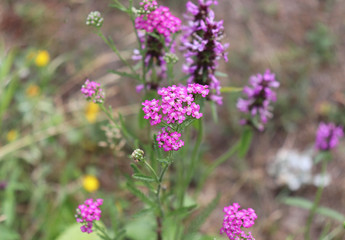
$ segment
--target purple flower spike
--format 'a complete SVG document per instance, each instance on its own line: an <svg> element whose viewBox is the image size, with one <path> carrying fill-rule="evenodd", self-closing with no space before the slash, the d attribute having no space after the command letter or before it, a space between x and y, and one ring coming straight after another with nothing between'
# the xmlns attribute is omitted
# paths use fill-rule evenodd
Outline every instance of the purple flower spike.
<svg viewBox="0 0 345 240"><path fill-rule="evenodd" d="M88 101L93 101L91 102L102 104L104 101L105 95L103 90L100 86L100 83L95 82L88 79L87 79L81 89L81 91L85 96Z"/></svg>
<svg viewBox="0 0 345 240"><path fill-rule="evenodd" d="M220 230L220 234L221 234L225 233L229 238L231 240L245 239L248 240L255 240L250 231L247 235L241 228L243 227L246 228L249 228L254 225L254 221L258 218L255 212L256 211L251 208L239 210L240 209L240 205L238 203L234 203L234 204L224 208L223 210L225 214L223 221L223 226Z"/></svg>
<svg viewBox="0 0 345 240"><path fill-rule="evenodd" d="M337 126L333 123L328 123L328 124L321 122L317 130L316 138L316 142L315 146L318 150L322 151L326 151L334 148L338 145L339 141L339 139L343 137L344 133L342 127L338 126Z"/></svg>
<svg viewBox="0 0 345 240"><path fill-rule="evenodd" d="M92 228L93 226L93 221L100 220L101 216L101 212L100 207L103 203L103 199L96 199L96 201L93 201L93 199L87 199L84 203L84 204L78 206L75 217L77 222L83 224L83 226L81 226L81 231L84 232L88 233L88 234L93 232Z"/></svg>
<svg viewBox="0 0 345 240"><path fill-rule="evenodd" d="M211 92L209 99L216 102L218 104L222 104L222 98L220 95L221 86L219 81L215 75L216 68L218 67L218 60L222 58L227 62L227 54L225 50L230 44L223 44L219 41L222 39L224 29L222 20L218 22L214 20L214 12L209 8L213 4L217 4L217 1L208 0L208 1L199 0L199 6L189 1L186 5L187 11L188 14L185 17L189 24L182 26L183 35L181 39L182 44L181 49L184 53L186 63L183 67L183 71L189 75L188 83L196 83L209 86Z"/></svg>
<svg viewBox="0 0 345 240"><path fill-rule="evenodd" d="M240 112L246 113L249 115L248 119L242 119L240 124L253 124L253 122L249 119L259 116L259 122L257 127L261 132L264 128L264 124L267 124L268 119L272 117L270 103L276 101L276 93L271 88L278 88L280 84L275 78L275 74L270 72L270 70L266 70L265 74L258 74L250 77L249 84L250 82L250 86L245 86L243 89L243 93L246 97L246 99L240 98L237 103L237 107Z"/></svg>

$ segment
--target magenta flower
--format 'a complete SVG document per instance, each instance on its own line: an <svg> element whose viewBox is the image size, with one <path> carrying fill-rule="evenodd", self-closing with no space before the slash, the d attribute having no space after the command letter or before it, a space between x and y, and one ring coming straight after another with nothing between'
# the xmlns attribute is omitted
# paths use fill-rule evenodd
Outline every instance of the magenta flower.
<svg viewBox="0 0 345 240"><path fill-rule="evenodd" d="M263 125L267 123L268 119L272 117L270 103L276 101L276 93L271 88L278 88L280 84L275 78L275 74L270 72L270 70L266 70L265 74L258 74L250 77L249 82L251 86L244 86L243 92L246 96L247 99L240 98L237 103L237 107L239 111L250 114L246 119L241 119L241 124L253 124L252 118L259 116L259 122L257 127L261 131L264 129Z"/></svg>
<svg viewBox="0 0 345 240"><path fill-rule="evenodd" d="M334 148L338 145L339 141L339 139L343 137L344 133L342 127L338 126L337 126L333 123L328 123L328 124L321 122L317 130L315 147L319 150L322 151L326 151Z"/></svg>
<svg viewBox="0 0 345 240"><path fill-rule="evenodd" d="M87 79L81 89L81 91L85 96L88 101L93 101L91 102L102 104L104 101L105 95L103 90L100 86L100 83L95 82L88 79Z"/></svg>
<svg viewBox="0 0 345 240"><path fill-rule="evenodd" d="M223 221L223 226L220 230L220 234L224 233L228 236L230 240L238 240L240 239L255 240L255 239L249 231L247 235L243 229L241 228L249 228L254 225L254 221L258 218L255 212L256 211L251 208L239 210L240 209L240 205L238 203L234 203L234 204L224 208L223 210L225 214Z"/></svg>
<svg viewBox="0 0 345 240"><path fill-rule="evenodd" d="M157 32L157 33L162 35L167 38L168 37L169 37L174 33L180 30L181 24L181 20L173 15L171 13L168 7L162 6L160 6L153 11L145 15L138 16L135 20L135 25L136 29L141 30L145 30L145 31L150 33Z"/></svg>
<svg viewBox="0 0 345 240"><path fill-rule="evenodd" d="M161 132L158 133L157 136L156 140L158 143L159 148L163 148L165 152L166 151L170 151L172 150L176 151L180 149L184 144L184 141L180 140L181 134L175 131L176 132L171 131L171 129L169 128L162 128Z"/></svg>
<svg viewBox="0 0 345 240"><path fill-rule="evenodd" d="M216 22L215 19L214 12L210 9L210 5L217 4L217 1L208 0L208 1L199 0L199 5L196 5L189 1L186 5L188 15L186 15L186 20L188 21L188 25L182 26L183 35L181 38L182 45L181 50L185 52L186 63L183 67L183 71L189 75L188 83L198 83L204 85L208 85L211 91L209 98L218 104L222 104L222 99L220 92L221 87L219 81L215 75L215 72L218 66L218 60L223 58L227 61L227 55L224 50L230 45L228 44L223 44L219 41L222 39L224 30L223 21Z"/></svg>
<svg viewBox="0 0 345 240"><path fill-rule="evenodd" d="M208 86L197 84L189 84L188 87L182 86L178 86L174 85L166 88L162 88L158 90L158 95L161 95L161 100L147 100L141 104L145 107L142 108L145 114L144 118L150 120L151 125L156 125L164 121L168 124L181 124L188 118L194 118L198 119L203 116L199 111L201 106L194 102L197 95L201 95L201 97L206 97L209 92Z"/></svg>
<svg viewBox="0 0 345 240"><path fill-rule="evenodd" d="M77 222L83 224L83 226L81 226L81 231L89 234L90 233L94 231L92 229L93 225L93 221L95 221L100 220L101 214L100 206L103 204L103 199L96 199L96 201L93 201L93 199L87 199L84 203L84 204L78 206L75 217Z"/></svg>

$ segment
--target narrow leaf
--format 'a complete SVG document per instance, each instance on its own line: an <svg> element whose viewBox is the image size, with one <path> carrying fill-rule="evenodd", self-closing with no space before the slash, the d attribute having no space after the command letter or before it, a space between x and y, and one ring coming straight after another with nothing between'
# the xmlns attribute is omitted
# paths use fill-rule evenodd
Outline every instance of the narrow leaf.
<svg viewBox="0 0 345 240"><path fill-rule="evenodd" d="M155 179L149 176L145 176L145 175L138 173L136 173L131 176L137 180L145 182L155 182Z"/></svg>
<svg viewBox="0 0 345 240"><path fill-rule="evenodd" d="M171 212L167 215L167 217L178 216L187 214L196 209L197 205L198 204L192 204L194 205L179 208Z"/></svg>
<svg viewBox="0 0 345 240"><path fill-rule="evenodd" d="M155 203L147 196L142 192L136 188L133 184L127 183L128 190L130 191L141 200L145 203L152 207L155 207Z"/></svg>
<svg viewBox="0 0 345 240"><path fill-rule="evenodd" d="M253 133L252 129L248 127L247 129L246 127L241 137L240 144L238 150L238 155L240 158L244 158L246 155L250 147L252 141Z"/></svg>
<svg viewBox="0 0 345 240"><path fill-rule="evenodd" d="M110 70L109 72L120 76L123 77L127 77L135 79L137 78L137 76L133 74L125 72L118 71L114 70Z"/></svg>
<svg viewBox="0 0 345 240"><path fill-rule="evenodd" d="M205 222L208 217L217 206L220 198L220 194L218 194L211 202L207 207L202 210L192 222L189 226L186 232L186 234L189 234L197 232L200 228L203 223Z"/></svg>
<svg viewBox="0 0 345 240"><path fill-rule="evenodd" d="M312 208L313 204L312 202L306 199L297 197L287 197L282 200L282 202L288 205L294 206L309 210ZM345 220L345 216L342 214L332 209L325 207L319 207L316 211L318 214L331 218L340 222L344 222Z"/></svg>
<svg viewBox="0 0 345 240"><path fill-rule="evenodd" d="M220 93L232 93L241 92L243 89L239 87L232 87L228 86L230 87L222 87L220 91L222 92Z"/></svg>

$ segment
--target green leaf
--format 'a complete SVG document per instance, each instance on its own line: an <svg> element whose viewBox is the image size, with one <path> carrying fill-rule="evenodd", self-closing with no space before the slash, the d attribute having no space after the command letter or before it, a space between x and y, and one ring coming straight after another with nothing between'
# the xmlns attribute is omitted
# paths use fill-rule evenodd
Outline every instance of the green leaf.
<svg viewBox="0 0 345 240"><path fill-rule="evenodd" d="M244 158L246 155L250 147L252 140L253 136L253 132L251 128L247 127L244 130L243 134L242 134L238 150L238 155L240 158Z"/></svg>
<svg viewBox="0 0 345 240"><path fill-rule="evenodd" d="M1 237L2 240L17 240L21 239L20 235L16 232L13 230L8 228L3 225L0 225L0 229Z"/></svg>
<svg viewBox="0 0 345 240"><path fill-rule="evenodd" d="M149 176L144 175L140 173L136 173L132 175L133 178L140 181L147 182L154 182L157 181L153 178Z"/></svg>
<svg viewBox="0 0 345 240"><path fill-rule="evenodd" d="M194 205L179 208L174 210L167 215L167 217L178 216L185 215L196 209L197 205L198 204L192 204Z"/></svg>
<svg viewBox="0 0 345 240"><path fill-rule="evenodd" d="M282 202L288 205L294 206L309 210L312 208L313 204L312 202L306 199L298 197L287 197L282 199ZM340 222L344 222L345 220L345 216L342 214L332 209L325 207L318 207L316 211L318 214L331 218Z"/></svg>
<svg viewBox="0 0 345 240"><path fill-rule="evenodd" d="M122 77L127 77L135 79L137 78L137 75L136 75L129 73L119 71L113 70L108 71L111 73L113 73Z"/></svg>
<svg viewBox="0 0 345 240"><path fill-rule="evenodd" d="M136 218L129 222L127 226L125 226L126 232L126 237L132 240L143 240L156 239L156 234L155 230L156 226L156 222L153 214L147 214L145 215L141 215L140 217Z"/></svg>
<svg viewBox="0 0 345 240"><path fill-rule="evenodd" d="M322 161L330 161L332 158L332 153L331 155L330 151L321 151L323 152L319 152L316 156L314 160L315 165L316 164Z"/></svg>
<svg viewBox="0 0 345 240"><path fill-rule="evenodd" d="M228 86L230 87L222 87L220 91L222 92L220 93L233 93L240 92L244 89L240 87L232 87Z"/></svg>
<svg viewBox="0 0 345 240"><path fill-rule="evenodd" d="M212 116L215 123L218 123L218 116L216 103L212 101L210 101L210 104Z"/></svg>
<svg viewBox="0 0 345 240"><path fill-rule="evenodd" d="M132 168L135 174L136 173L141 173L141 171L137 166L136 164L131 163L130 165Z"/></svg>
<svg viewBox="0 0 345 240"><path fill-rule="evenodd" d="M154 208L155 207L155 203L147 196L142 192L136 188L133 184L128 182L127 185L128 190L130 191L141 200L145 203Z"/></svg>
<svg viewBox="0 0 345 240"><path fill-rule="evenodd" d="M96 232L93 232L89 234L85 233L82 233L80 229L81 225L82 224L76 223L66 229L65 231L60 234L56 240L97 240L102 240L97 234Z"/></svg>
<svg viewBox="0 0 345 240"><path fill-rule="evenodd" d="M217 206L220 198L220 194L218 194L208 205L208 206L201 211L192 222L188 227L186 234L191 234L197 232L208 217ZM188 239L187 237L186 239Z"/></svg>
<svg viewBox="0 0 345 240"><path fill-rule="evenodd" d="M215 74L215 76L224 77L228 77L228 74L222 72L216 71Z"/></svg>

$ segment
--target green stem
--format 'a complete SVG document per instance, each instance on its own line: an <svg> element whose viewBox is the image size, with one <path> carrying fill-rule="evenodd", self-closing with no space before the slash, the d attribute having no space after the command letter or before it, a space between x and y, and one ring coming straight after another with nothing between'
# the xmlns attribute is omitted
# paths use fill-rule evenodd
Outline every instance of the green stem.
<svg viewBox="0 0 345 240"><path fill-rule="evenodd" d="M112 114L107 110L103 104L99 104L99 105L101 109L107 116L111 122L113 122L116 127L121 130L122 133L124 137L127 141L128 144L131 144L132 138L128 132L123 124L122 125L121 127L119 126L117 122L114 118ZM119 116L121 117L121 115ZM121 120L121 118L119 119Z"/></svg>
<svg viewBox="0 0 345 240"><path fill-rule="evenodd" d="M317 190L313 204L308 217L305 230L305 240L310 240L310 232L313 219L315 215L317 209L319 205L324 188L324 183L321 183ZM328 161L324 160L322 162L322 177L324 177L326 173L327 167L327 162Z"/></svg>
<svg viewBox="0 0 345 240"><path fill-rule="evenodd" d="M126 59L124 59L114 44L108 40L100 30L97 33L103 40L115 53L119 58L131 71L133 75L137 76L137 74L133 67L132 68L132 64L131 66Z"/></svg>
<svg viewBox="0 0 345 240"><path fill-rule="evenodd" d="M97 230L101 233L103 234L101 235L98 233L99 236L104 239L108 240L112 240L109 236L105 231L105 230L98 225L97 222L94 222L94 225L96 229Z"/></svg>
<svg viewBox="0 0 345 240"><path fill-rule="evenodd" d="M198 135L192 154L191 162L188 169L185 170L187 170L187 174L186 178L183 183L183 187L182 187L179 199L179 206L182 207L183 205L185 193L193 177L197 163L198 159L199 151L203 138L204 133L203 128L203 123L202 119L199 119L198 122Z"/></svg>
<svg viewBox="0 0 345 240"><path fill-rule="evenodd" d="M156 173L154 169L152 167L148 162L144 160L144 163L146 166L151 172L155 177L156 180L159 184L159 178Z"/></svg>
<svg viewBox="0 0 345 240"><path fill-rule="evenodd" d="M157 224L157 240L162 240L162 220L164 217L164 213L160 199L160 197L162 181L167 170L170 165L170 163L166 164L162 170L158 179L158 185L156 193L157 204L159 208L159 214L156 218Z"/></svg>

